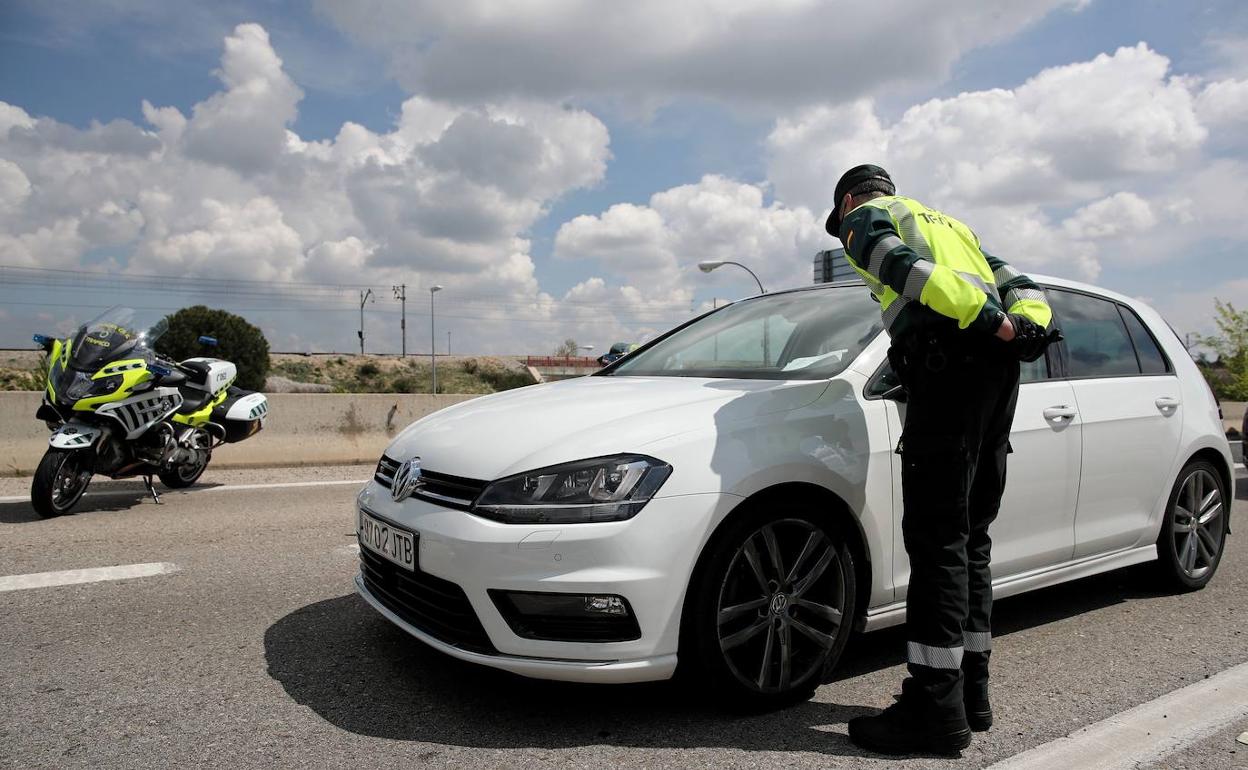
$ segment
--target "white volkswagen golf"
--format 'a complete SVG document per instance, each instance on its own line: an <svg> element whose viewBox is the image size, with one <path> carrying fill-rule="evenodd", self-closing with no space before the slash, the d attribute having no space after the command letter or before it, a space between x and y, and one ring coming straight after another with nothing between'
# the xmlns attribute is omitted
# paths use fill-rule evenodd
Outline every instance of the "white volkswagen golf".
<svg viewBox="0 0 1248 770"><path fill-rule="evenodd" d="M718 309L671 331L593 376L505 392L446 408L409 426L392 442L356 503L361 560L357 590L380 613L416 638L452 656L533 677L592 682L630 682L668 678L680 667L728 698L766 708L810 693L835 665L851 632L902 623L909 571L901 534L900 457L895 454L906 407L889 369L878 307L860 284L834 284L759 296ZM1042 279L1066 341L1024 369L1011 441L1014 451L1003 508L992 529L995 593L1006 596L1146 561L1180 590L1205 586L1218 566L1228 532L1233 464L1213 396L1179 340L1155 311L1128 297L1065 280Z"/></svg>

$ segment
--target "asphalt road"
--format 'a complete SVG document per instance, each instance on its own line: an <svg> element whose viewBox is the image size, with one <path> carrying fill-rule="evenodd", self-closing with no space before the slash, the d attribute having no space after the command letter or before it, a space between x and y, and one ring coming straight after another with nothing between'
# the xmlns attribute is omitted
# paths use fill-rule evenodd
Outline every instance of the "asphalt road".
<svg viewBox="0 0 1248 770"><path fill-rule="evenodd" d="M1238 530L1210 587L1178 596L1152 589L1143 568L1121 571L999 602L995 623L994 690L998 724L956 760L917 757L889 761L861 754L845 737L845 720L889 704L903 675L904 632L896 628L856 639L844 659L839 680L821 687L813 700L780 713L746 717L726 714L671 684L588 686L533 681L451 660L412 640L373 612L351 589L357 556L352 547L352 483L235 490L232 485L366 478L370 467L208 472L203 486L153 505L134 483L94 486L119 493L87 497L76 516L40 522L25 502L0 502L0 576L141 563L173 563L177 570L144 578L0 592L0 767L150 767L178 765L229 767L449 766L510 767L525 765L663 767L984 767L1248 661L1248 551ZM1248 767L1248 747L1233 740L1248 724L1240 722L1198 741L1153 765L1158 768ZM1232 528L1248 532L1248 483L1241 470ZM0 478L0 498L25 494L28 480Z"/></svg>

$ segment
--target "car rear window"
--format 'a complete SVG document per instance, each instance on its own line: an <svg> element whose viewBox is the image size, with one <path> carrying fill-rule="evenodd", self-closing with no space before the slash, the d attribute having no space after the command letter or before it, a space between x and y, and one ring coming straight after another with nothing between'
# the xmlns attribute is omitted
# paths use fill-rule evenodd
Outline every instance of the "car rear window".
<svg viewBox="0 0 1248 770"><path fill-rule="evenodd" d="M1141 319L1131 308L1111 300L1067 290L1049 289L1048 294L1057 324L1063 331L1068 356L1067 375L1072 378L1164 374L1172 372L1172 367L1153 335Z"/></svg>
<svg viewBox="0 0 1248 770"><path fill-rule="evenodd" d="M1164 374L1170 371L1167 360L1158 345L1155 339L1132 309L1120 305L1119 309L1135 347L1139 362L1140 368L1143 374Z"/></svg>
<svg viewBox="0 0 1248 770"><path fill-rule="evenodd" d="M1068 291L1050 290L1049 297L1066 341L1069 358L1068 374L1072 377L1102 377L1140 374L1141 370L1131 339L1115 302Z"/></svg>

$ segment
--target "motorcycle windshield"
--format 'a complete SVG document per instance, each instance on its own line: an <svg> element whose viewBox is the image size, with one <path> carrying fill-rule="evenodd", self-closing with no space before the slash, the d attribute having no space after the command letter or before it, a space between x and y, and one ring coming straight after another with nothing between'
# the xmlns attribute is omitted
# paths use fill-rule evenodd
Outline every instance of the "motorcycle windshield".
<svg viewBox="0 0 1248 770"><path fill-rule="evenodd" d="M167 318L141 314L130 307L114 306L92 320L82 325L74 335L71 346L70 366L78 371L94 372L110 361L132 358L150 359L150 352L156 340L168 330Z"/></svg>

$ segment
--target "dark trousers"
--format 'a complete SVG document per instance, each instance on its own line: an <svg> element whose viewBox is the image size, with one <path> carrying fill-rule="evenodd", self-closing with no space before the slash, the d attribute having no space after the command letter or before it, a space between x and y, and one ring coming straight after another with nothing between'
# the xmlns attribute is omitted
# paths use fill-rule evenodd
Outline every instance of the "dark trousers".
<svg viewBox="0 0 1248 770"><path fill-rule="evenodd" d="M904 695L936 708L948 717L960 717L963 712L963 687L987 688L991 634L991 540L987 529L997 515L1005 483L1010 430L1018 395L1019 365L996 338L974 338L971 332L949 332L894 342L888 356L907 391L904 427L899 450L902 461L903 511L902 530L911 570L907 595L908 665L911 678L904 687Z"/></svg>

